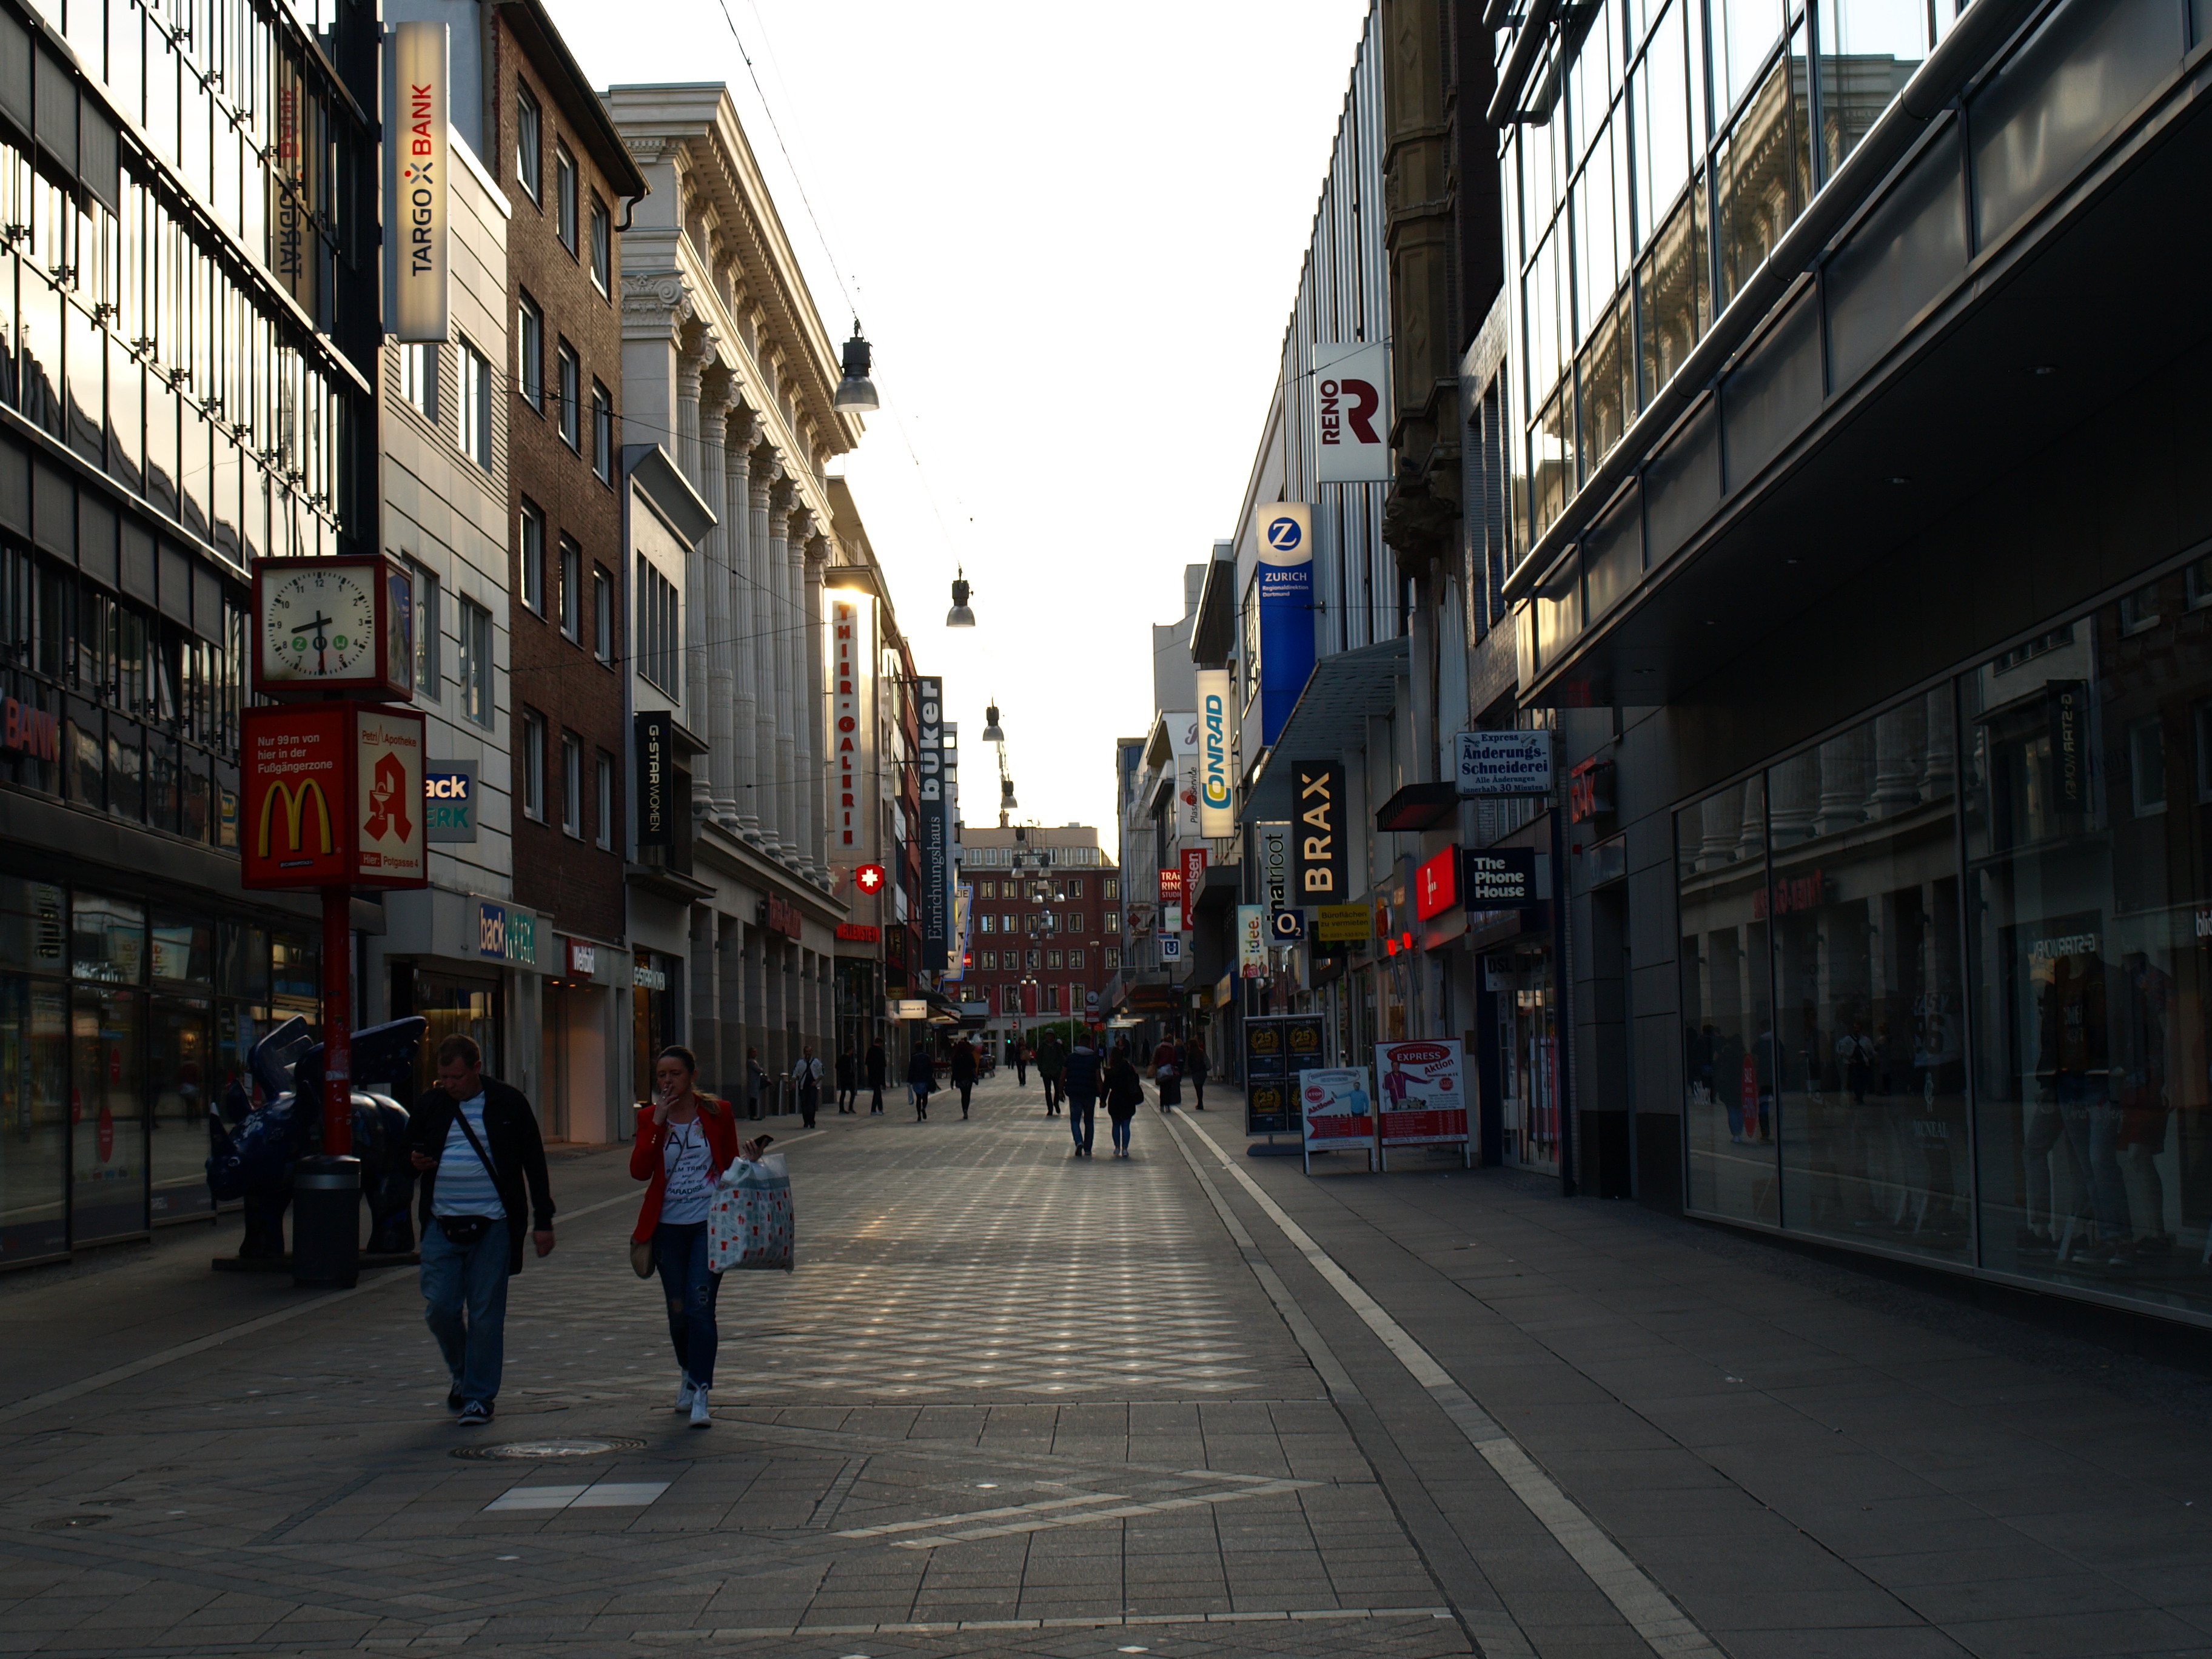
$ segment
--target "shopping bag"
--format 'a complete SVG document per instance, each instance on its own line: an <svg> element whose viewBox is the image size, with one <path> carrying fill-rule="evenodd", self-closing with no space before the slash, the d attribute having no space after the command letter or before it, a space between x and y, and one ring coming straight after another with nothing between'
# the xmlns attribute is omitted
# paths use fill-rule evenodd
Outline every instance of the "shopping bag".
<svg viewBox="0 0 2212 1659"><path fill-rule="evenodd" d="M793 1269L795 1249L795 1214L784 1154L769 1153L757 1161L738 1158L721 1175L711 1200L708 1212L709 1268L717 1273L744 1269Z"/></svg>

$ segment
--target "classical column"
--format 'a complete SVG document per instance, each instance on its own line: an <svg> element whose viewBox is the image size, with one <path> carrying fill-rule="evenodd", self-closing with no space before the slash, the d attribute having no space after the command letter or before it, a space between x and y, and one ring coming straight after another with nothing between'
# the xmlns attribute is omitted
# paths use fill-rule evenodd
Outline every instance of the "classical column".
<svg viewBox="0 0 2212 1659"><path fill-rule="evenodd" d="M705 598L708 586L707 549L701 544L687 549L683 605L685 657L681 696L688 716L696 720L698 711L690 706L708 695L706 656L707 623ZM685 476L696 484L700 477L700 393L702 372L715 357L715 336L703 328L679 356L678 392L678 464ZM695 815L711 810L711 777L695 773L692 793Z"/></svg>
<svg viewBox="0 0 2212 1659"><path fill-rule="evenodd" d="M1769 816L1772 844L1778 850L1812 836L1820 792L1820 772L1818 751L1806 751L1778 763L1769 773L1772 794Z"/></svg>
<svg viewBox="0 0 2212 1659"><path fill-rule="evenodd" d="M718 1008L720 1038L717 1068L712 1075L711 1089L726 1099L742 1100L745 1024L743 961L744 925L736 917L721 916L717 943Z"/></svg>
<svg viewBox="0 0 2212 1659"><path fill-rule="evenodd" d="M1836 833L1862 823L1866 817L1868 775L1873 750L1871 732L1862 724L1820 744L1817 750L1820 787L1818 813L1812 829L1817 836Z"/></svg>
<svg viewBox="0 0 2212 1659"><path fill-rule="evenodd" d="M776 603L775 572L781 561L771 532L774 495L784 475L773 450L764 447L754 453L750 472L750 514L748 553L756 614L754 666L757 698L755 775L752 793L763 848L774 854L783 845L776 793L777 746L776 742L777 650L780 609Z"/></svg>
<svg viewBox="0 0 2212 1659"><path fill-rule="evenodd" d="M1878 716L1875 721L1872 817L1886 818L1916 806L1921 799L1921 775L1926 743L1923 704L1910 702Z"/></svg>
<svg viewBox="0 0 2212 1659"><path fill-rule="evenodd" d="M738 817L734 708L736 647L731 604L731 570L733 545L730 511L726 498L726 418L739 399L735 379L726 376L702 396L700 473L692 482L718 521L708 535L704 605L706 614L707 704L702 720L708 743L708 771L714 816L726 830L736 830Z"/></svg>
<svg viewBox="0 0 2212 1659"><path fill-rule="evenodd" d="M787 862L796 860L803 836L793 814L796 753L793 665L794 631L792 573L788 543L791 484L779 486L779 499L770 505L768 563L772 590L773 648L774 790L778 850Z"/></svg>
<svg viewBox="0 0 2212 1659"><path fill-rule="evenodd" d="M763 964L763 932L756 923L744 926L742 962L744 1028L743 1045L762 1051L766 1026Z"/></svg>
<svg viewBox="0 0 2212 1659"><path fill-rule="evenodd" d="M726 546L728 555L733 678L732 720L735 743L736 829L746 841L758 842L760 823L756 787L759 773L757 725L759 706L755 666L761 635L757 580L752 564L751 448L760 432L760 418L740 403L734 405L726 421L725 455Z"/></svg>
<svg viewBox="0 0 2212 1659"><path fill-rule="evenodd" d="M717 914L709 904L699 903L691 908L690 936L689 1040L704 1077L714 1078L719 1060L720 1030L716 944Z"/></svg>

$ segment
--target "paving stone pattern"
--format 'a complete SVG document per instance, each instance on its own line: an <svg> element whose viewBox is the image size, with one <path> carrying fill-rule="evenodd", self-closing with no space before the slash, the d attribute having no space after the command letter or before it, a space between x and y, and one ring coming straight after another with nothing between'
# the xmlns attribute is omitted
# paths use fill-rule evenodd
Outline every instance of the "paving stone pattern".
<svg viewBox="0 0 2212 1659"><path fill-rule="evenodd" d="M727 1279L714 1427L694 1431L670 1407L675 1379L658 1291L629 1274L624 1249L635 1192L620 1152L560 1159L561 1246L512 1287L506 1387L488 1431L453 1427L410 1273L208 1346L193 1344L309 1300L283 1280L209 1273L231 1233L193 1228L68 1269L0 1279L0 1654L281 1656L349 1650L509 1655L1436 1655L1650 1656L1650 1644L1221 1163L1243 1151L1230 1091L1203 1117L1139 1117L1134 1159L1077 1161L1038 1092L1000 1077L979 1088L972 1121L823 1116L822 1133L787 1137L800 1217L799 1271ZM1712 1249L1702 1231L1486 1175L1302 1176L1293 1160L1243 1160L1243 1167L1727 1655L2212 1655L2212 1434L2194 1378L2127 1370L2135 1394L2100 1387L2074 1349L2008 1352L1984 1330L1944 1331L1911 1306L1875 1307L1771 1255ZM161 1362L35 1409L22 1402L152 1358ZM521 1459L453 1455L513 1442L538 1448ZM566 1457L551 1443L597 1437L607 1449Z"/></svg>

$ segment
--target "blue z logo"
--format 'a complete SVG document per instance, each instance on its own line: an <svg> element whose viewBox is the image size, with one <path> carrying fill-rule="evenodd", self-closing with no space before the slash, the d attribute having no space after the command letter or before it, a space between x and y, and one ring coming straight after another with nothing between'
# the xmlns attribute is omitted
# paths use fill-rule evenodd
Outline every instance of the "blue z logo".
<svg viewBox="0 0 2212 1659"><path fill-rule="evenodd" d="M1285 516L1272 521L1267 529L1267 538L1270 546L1278 550L1292 550L1297 547L1302 538L1302 532L1296 518Z"/></svg>

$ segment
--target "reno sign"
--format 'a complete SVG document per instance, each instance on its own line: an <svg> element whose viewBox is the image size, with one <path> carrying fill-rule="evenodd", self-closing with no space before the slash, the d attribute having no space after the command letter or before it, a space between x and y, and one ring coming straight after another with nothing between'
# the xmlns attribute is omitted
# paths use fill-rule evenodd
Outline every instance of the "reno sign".
<svg viewBox="0 0 2212 1659"><path fill-rule="evenodd" d="M1228 670L1201 670L1195 674L1199 722L1199 802L1200 835L1210 840L1234 835L1231 722L1232 677Z"/></svg>
<svg viewBox="0 0 2212 1659"><path fill-rule="evenodd" d="M1394 477L1389 448L1389 346L1379 342L1319 342L1315 345L1310 398L1315 415L1314 454L1316 482L1326 483L1387 482Z"/></svg>

